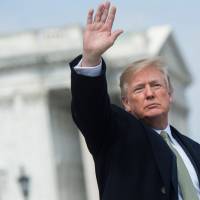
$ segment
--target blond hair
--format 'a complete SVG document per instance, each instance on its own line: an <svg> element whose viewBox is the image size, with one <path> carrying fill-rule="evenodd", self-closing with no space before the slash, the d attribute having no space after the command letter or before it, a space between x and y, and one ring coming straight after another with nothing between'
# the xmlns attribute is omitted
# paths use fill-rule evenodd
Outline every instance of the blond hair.
<svg viewBox="0 0 200 200"><path fill-rule="evenodd" d="M127 90L129 81L134 73L135 73L145 68L149 67L153 67L159 70L164 76L166 84L170 94L174 93L173 92L173 88L170 79L168 71L165 65L163 60L159 57L154 57L152 58L142 59L134 62L128 65L127 67L122 73L120 77L121 99L122 98L126 96L126 94Z"/></svg>

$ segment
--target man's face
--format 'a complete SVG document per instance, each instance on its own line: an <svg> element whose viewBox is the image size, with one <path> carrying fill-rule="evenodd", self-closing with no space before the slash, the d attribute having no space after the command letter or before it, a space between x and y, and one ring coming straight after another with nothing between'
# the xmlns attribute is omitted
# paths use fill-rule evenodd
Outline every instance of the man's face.
<svg viewBox="0 0 200 200"><path fill-rule="evenodd" d="M138 118L144 120L149 120L157 118L160 118L164 120L168 120L168 114L172 98L163 73L157 69L153 67L147 67L135 72L131 77L128 83L128 86L126 96L122 101L126 111L130 112Z"/></svg>

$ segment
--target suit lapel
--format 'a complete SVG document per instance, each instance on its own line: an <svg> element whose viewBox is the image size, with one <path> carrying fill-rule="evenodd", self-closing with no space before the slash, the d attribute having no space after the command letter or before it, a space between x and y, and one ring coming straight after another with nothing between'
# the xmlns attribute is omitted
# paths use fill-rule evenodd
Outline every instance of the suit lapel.
<svg viewBox="0 0 200 200"><path fill-rule="evenodd" d="M172 167L172 172L171 176L172 184L176 195L177 194L178 196L178 183L177 168L176 158L173 154Z"/></svg>
<svg viewBox="0 0 200 200"><path fill-rule="evenodd" d="M188 138L187 138L176 130L175 128L171 126L171 131L173 136L176 140L181 146L187 155L194 167L198 178L199 184L200 186L200 167L199 158L197 158L197 152L194 152L194 148L193 150L191 142L192 141L188 142Z"/></svg>
<svg viewBox="0 0 200 200"><path fill-rule="evenodd" d="M160 172L161 177L166 188L166 191L169 196L170 187L170 184L171 176L173 169L173 164L175 157L171 151L168 146L165 142L161 137L160 135L150 128L144 125L144 127L146 130L147 135L151 145L155 160L157 165Z"/></svg>

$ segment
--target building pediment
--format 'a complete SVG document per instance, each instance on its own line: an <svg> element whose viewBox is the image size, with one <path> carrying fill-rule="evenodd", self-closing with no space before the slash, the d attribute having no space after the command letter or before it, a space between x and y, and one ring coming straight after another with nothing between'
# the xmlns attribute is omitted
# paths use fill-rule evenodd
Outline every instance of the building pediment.
<svg viewBox="0 0 200 200"><path fill-rule="evenodd" d="M68 26L70 27L42 29L35 31L30 31L7 35L0 37L0 69L8 68L33 67L54 65L67 64L71 59L82 51L82 39L83 29L79 26ZM167 65L172 75L186 86L191 80L191 76L183 59L175 41L171 28L168 26L159 26L150 28L142 32L127 32L122 34L110 50L106 52L103 56L106 60L109 67L110 75L110 80L116 86L116 79L127 64L138 59L160 55L164 57L167 62Z"/></svg>

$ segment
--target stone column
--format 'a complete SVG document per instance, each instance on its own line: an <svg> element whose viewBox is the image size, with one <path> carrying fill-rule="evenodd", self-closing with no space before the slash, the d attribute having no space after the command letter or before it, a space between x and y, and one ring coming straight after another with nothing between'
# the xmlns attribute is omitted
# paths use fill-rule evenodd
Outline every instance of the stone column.
<svg viewBox="0 0 200 200"><path fill-rule="evenodd" d="M84 168L85 182L87 194L87 199L90 200L99 200L99 195L96 178L95 174L95 170L94 163L93 159L87 148L84 137L83 137L80 132L81 153L82 151L83 164Z"/></svg>
<svg viewBox="0 0 200 200"><path fill-rule="evenodd" d="M8 200L13 199L18 200L22 200L23 196L18 181L20 171L20 167L24 167L30 179L30 193L29 200L42 200L46 199L51 200L58 200L56 188L57 189L55 177L55 166L51 137L50 138L49 119L49 115L46 91L38 89L33 91L29 87L29 90L12 90L8 93L1 93L0 100L0 119L1 123L0 130L0 158L6 165L6 189L4 193L3 200Z"/></svg>

